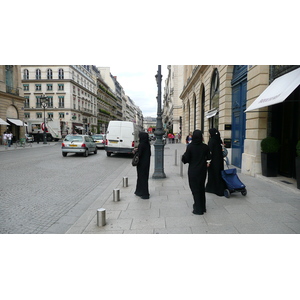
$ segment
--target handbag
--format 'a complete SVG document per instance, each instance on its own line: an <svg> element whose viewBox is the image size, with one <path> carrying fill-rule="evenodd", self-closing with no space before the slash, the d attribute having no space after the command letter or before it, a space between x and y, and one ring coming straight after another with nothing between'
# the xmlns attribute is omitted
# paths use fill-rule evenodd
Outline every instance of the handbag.
<svg viewBox="0 0 300 300"><path fill-rule="evenodd" d="M132 160L132 166L137 166L139 162L139 153L137 152L136 151Z"/></svg>
<svg viewBox="0 0 300 300"><path fill-rule="evenodd" d="M222 153L223 157L226 157L228 155L228 151L225 146L221 144L222 148Z"/></svg>

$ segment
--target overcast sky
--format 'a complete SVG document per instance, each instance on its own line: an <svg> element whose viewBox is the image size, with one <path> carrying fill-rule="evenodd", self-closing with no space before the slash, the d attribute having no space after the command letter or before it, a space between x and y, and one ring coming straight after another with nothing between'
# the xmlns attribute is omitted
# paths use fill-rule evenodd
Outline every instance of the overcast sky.
<svg viewBox="0 0 300 300"><path fill-rule="evenodd" d="M142 111L144 117L149 117L147 116L156 117L157 115L157 99L156 99L158 90L155 76L157 73L158 65L153 64L149 65L145 64L130 64L126 65L122 64L116 64L110 65L106 64L102 65L97 65L97 67L110 67L110 71L113 76L117 76L118 81L124 89L126 95L130 97L134 102ZM162 106L163 104L163 90L164 84L167 74L167 65L162 65Z"/></svg>

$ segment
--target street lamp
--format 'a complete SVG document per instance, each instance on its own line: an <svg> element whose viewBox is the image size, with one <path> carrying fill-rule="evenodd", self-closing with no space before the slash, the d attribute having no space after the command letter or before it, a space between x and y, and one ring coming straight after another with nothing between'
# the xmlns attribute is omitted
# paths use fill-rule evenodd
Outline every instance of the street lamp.
<svg viewBox="0 0 300 300"><path fill-rule="evenodd" d="M47 108L48 104L48 97L45 95L41 95L40 99L42 107L43 107L44 111L44 121L43 138L43 144L47 144L46 127L45 109Z"/></svg>
<svg viewBox="0 0 300 300"><path fill-rule="evenodd" d="M157 113L157 117L156 128L154 134L156 136L156 140L154 145L155 151L155 168L154 173L152 177L153 179L166 178L166 176L164 172L164 143L162 137L164 133L162 122L161 98L161 83L162 79L161 70L161 65L159 65L157 74L156 77L155 75L158 88L158 93L157 100L158 104Z"/></svg>

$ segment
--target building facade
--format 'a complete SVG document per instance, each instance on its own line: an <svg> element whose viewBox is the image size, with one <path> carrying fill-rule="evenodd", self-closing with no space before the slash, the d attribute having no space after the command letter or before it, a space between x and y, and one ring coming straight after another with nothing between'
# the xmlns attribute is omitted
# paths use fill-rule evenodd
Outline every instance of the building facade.
<svg viewBox="0 0 300 300"><path fill-rule="evenodd" d="M267 88L272 88L272 82L277 78L300 67L298 66L229 65L196 65L194 66L184 66L184 86L180 97L183 103L182 120L183 136L196 129L201 129L204 133L204 139L207 144L209 137L208 130L213 127L218 128L229 152L230 163L242 169L243 173L254 176L261 173L261 155L260 144L262 139L268 136L275 136L281 144L278 165L279 174L289 177L295 177L295 166L296 143L300 138L300 123L299 119L300 111L300 90L299 86L281 103L267 106L254 111L244 112Z"/></svg>
<svg viewBox="0 0 300 300"><path fill-rule="evenodd" d="M25 136L24 111L24 101L25 101L22 87L21 76L21 67L14 65L0 65L0 130L1 144L2 142L2 137L4 132L8 131L12 133L14 137L13 140L17 140Z"/></svg>
<svg viewBox="0 0 300 300"><path fill-rule="evenodd" d="M180 65L168 65L168 74L165 82L163 100L163 115L162 113L163 120L163 124L164 128L168 133L172 133L175 135L179 134L182 135L182 101L179 97L182 91L183 87L183 72L184 66Z"/></svg>
<svg viewBox="0 0 300 300"><path fill-rule="evenodd" d="M36 133L42 131L42 125L45 119L47 130L55 137L61 138L69 133L85 133L90 131L95 132L97 129L97 100L95 74L91 66L73 65L64 65L60 66L50 65L21 65L22 75L22 79L25 101L24 110L25 116L28 126L28 132ZM48 104L44 112L41 102L41 96L46 96L48 100Z"/></svg>

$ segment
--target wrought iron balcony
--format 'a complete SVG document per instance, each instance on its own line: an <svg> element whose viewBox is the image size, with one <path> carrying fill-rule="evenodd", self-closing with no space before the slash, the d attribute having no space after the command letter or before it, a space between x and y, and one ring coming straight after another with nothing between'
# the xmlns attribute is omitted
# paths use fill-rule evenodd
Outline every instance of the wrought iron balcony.
<svg viewBox="0 0 300 300"><path fill-rule="evenodd" d="M19 96L19 90L18 88L14 88L7 85L6 86L6 91L7 93Z"/></svg>

